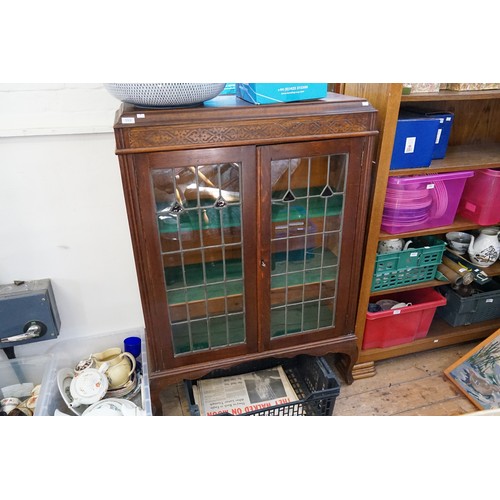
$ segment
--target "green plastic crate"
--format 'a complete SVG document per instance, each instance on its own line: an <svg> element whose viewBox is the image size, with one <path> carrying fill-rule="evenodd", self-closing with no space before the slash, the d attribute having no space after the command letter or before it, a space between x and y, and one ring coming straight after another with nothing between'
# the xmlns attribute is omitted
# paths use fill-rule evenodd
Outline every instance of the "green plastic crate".
<svg viewBox="0 0 500 500"><path fill-rule="evenodd" d="M420 236L412 239L412 248L399 252L377 255L371 291L375 291L384 290L431 280L435 278L438 266L442 261L443 254L446 246L445 242L434 236Z"/></svg>

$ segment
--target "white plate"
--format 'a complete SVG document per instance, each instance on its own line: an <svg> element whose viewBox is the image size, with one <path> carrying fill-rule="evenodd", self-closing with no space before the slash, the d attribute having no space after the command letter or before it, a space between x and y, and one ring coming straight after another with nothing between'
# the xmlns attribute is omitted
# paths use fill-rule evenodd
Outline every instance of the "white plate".
<svg viewBox="0 0 500 500"><path fill-rule="evenodd" d="M95 403L87 408L84 412L82 416L136 416L145 415L144 411L132 402L125 399L113 398L106 398Z"/></svg>
<svg viewBox="0 0 500 500"><path fill-rule="evenodd" d="M87 406L83 405L79 407L74 408L69 405L73 402L73 398L71 394L70 389L71 382L74 377L74 373L73 369L67 368L63 368L58 371L57 376L57 383L59 391L67 407L75 414L79 416L83 413Z"/></svg>

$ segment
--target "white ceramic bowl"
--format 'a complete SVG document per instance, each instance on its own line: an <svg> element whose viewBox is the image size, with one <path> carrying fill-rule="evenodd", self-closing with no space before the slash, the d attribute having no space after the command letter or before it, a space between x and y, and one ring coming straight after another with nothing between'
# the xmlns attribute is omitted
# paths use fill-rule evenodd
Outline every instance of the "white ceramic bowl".
<svg viewBox="0 0 500 500"><path fill-rule="evenodd" d="M224 89L225 83L105 83L104 86L111 95L124 102L136 105L142 107L166 107L189 106L200 104L217 96Z"/></svg>
<svg viewBox="0 0 500 500"><path fill-rule="evenodd" d="M446 239L451 249L460 254L464 254L467 250L472 238L470 234L463 232L447 232L446 235Z"/></svg>

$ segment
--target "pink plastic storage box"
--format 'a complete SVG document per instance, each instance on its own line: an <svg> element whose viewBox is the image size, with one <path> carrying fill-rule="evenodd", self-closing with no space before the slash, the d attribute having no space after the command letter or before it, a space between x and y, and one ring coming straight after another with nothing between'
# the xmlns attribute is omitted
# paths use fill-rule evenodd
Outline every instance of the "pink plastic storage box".
<svg viewBox="0 0 500 500"><path fill-rule="evenodd" d="M438 292L432 288L393 293L376 297L377 301L386 299L413 304L399 309L367 313L362 349L382 348L411 342L420 338L424 338L427 334L436 311L437 307L446 305L446 299Z"/></svg>
<svg viewBox="0 0 500 500"><path fill-rule="evenodd" d="M481 225L493 225L500 222L500 169L486 169L475 171L475 176L467 180L458 209L458 213L467 219Z"/></svg>
<svg viewBox="0 0 500 500"><path fill-rule="evenodd" d="M474 175L474 171L463 171L440 174L389 177L383 214L381 228L388 233L395 234L449 225L453 223L462 194L466 180Z"/></svg>

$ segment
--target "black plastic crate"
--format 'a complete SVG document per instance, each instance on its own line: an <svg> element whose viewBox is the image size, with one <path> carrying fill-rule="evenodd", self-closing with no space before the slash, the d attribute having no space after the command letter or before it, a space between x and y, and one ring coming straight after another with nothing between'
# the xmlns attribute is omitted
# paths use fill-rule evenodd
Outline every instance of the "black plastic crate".
<svg viewBox="0 0 500 500"><path fill-rule="evenodd" d="M496 277L487 283L482 285L473 283L473 287L478 292L468 297L462 297L449 286L439 287L439 290L447 300L447 305L437 308L436 315L444 320L452 326L459 326L468 325L484 321L500 318L500 278Z"/></svg>
<svg viewBox="0 0 500 500"><path fill-rule="evenodd" d="M245 363L228 370L216 370L203 378L216 378L235 375L257 371L281 365L299 399L289 403L273 406L260 410L243 413L236 416L332 416L336 399L340 392L340 384L327 361L322 357L317 357L301 355L291 359L282 359L272 358L249 363ZM191 416L200 416L198 405L194 402L193 386L197 381L184 380ZM226 413L218 415L230 415Z"/></svg>

